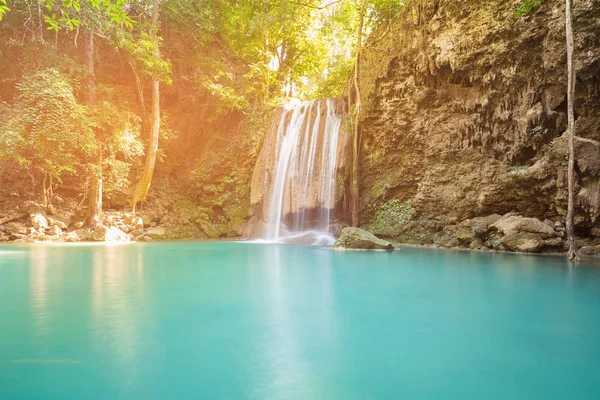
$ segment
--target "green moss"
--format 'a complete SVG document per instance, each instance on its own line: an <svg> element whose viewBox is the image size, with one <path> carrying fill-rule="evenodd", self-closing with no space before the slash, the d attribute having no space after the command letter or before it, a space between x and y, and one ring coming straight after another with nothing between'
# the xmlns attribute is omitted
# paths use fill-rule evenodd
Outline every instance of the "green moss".
<svg viewBox="0 0 600 400"><path fill-rule="evenodd" d="M413 214L412 202L411 200L401 203L398 199L393 199L383 204L382 204L376 212L375 216L369 226L369 230L375 234L387 237L394 237L399 235L404 226L411 218Z"/></svg>
<svg viewBox="0 0 600 400"><path fill-rule="evenodd" d="M530 167L526 165L522 165L524 166L516 166L508 168L507 172L517 172L526 170Z"/></svg>

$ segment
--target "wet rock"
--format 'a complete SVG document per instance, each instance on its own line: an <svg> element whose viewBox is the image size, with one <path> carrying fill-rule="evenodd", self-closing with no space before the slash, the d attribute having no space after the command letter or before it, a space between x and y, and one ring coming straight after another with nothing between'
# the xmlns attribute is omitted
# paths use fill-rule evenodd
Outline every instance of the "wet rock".
<svg viewBox="0 0 600 400"><path fill-rule="evenodd" d="M538 252L544 244L544 241L540 235L535 233L525 232L517 232L515 233L510 233L505 236L501 239L502 244L503 244L508 248L515 251L533 253Z"/></svg>
<svg viewBox="0 0 600 400"><path fill-rule="evenodd" d="M495 222L495 223L490 226L507 235L511 235L519 233L533 233L545 238L550 238L556 235L554 228L542 222L536 218L529 218L512 215L505 216Z"/></svg>
<svg viewBox="0 0 600 400"><path fill-rule="evenodd" d="M47 220L45 216L41 213L35 213L30 215L30 218L32 226L37 230L42 230L48 228L49 225Z"/></svg>
<svg viewBox="0 0 600 400"><path fill-rule="evenodd" d="M349 249L372 250L393 250L394 248L392 244L386 241L380 239L371 233L359 228L349 227L342 230L340 237L338 238L333 247L335 249Z"/></svg>

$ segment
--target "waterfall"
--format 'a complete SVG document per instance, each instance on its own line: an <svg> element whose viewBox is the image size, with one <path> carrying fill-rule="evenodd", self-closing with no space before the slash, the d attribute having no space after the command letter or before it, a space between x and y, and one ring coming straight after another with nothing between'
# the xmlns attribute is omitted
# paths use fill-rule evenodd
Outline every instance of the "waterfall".
<svg viewBox="0 0 600 400"><path fill-rule="evenodd" d="M261 154L264 161L257 163L255 174L262 175L253 180L253 193L256 185L262 184L264 188L258 189L262 193L264 205L264 238L273 241L308 231L329 232L333 211L336 206L336 176L339 166L340 136L343 114L343 104L341 100L333 99L321 99L283 107L273 124L266 143Z"/></svg>

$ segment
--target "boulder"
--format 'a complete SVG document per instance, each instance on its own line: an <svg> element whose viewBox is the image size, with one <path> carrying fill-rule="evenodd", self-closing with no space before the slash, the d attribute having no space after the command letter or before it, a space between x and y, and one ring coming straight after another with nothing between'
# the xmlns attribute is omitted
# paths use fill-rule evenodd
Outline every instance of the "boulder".
<svg viewBox="0 0 600 400"><path fill-rule="evenodd" d="M104 225L97 225L93 230L90 235L92 240L97 241L113 242L124 241L128 241L130 240L128 235L122 231L115 227L108 227Z"/></svg>
<svg viewBox="0 0 600 400"><path fill-rule="evenodd" d="M143 220L142 217L136 216L134 216L130 219L129 224L132 226L137 229L145 227L143 226L145 225Z"/></svg>
<svg viewBox="0 0 600 400"><path fill-rule="evenodd" d="M45 214L45 211L43 207L39 204L33 201L25 201L20 208L21 208L21 210L29 214L36 214L38 213Z"/></svg>
<svg viewBox="0 0 600 400"><path fill-rule="evenodd" d="M145 214L141 216L143 227L147 227L151 226L152 222L152 219L150 215Z"/></svg>
<svg viewBox="0 0 600 400"><path fill-rule="evenodd" d="M20 219L26 218L28 215L28 213L17 213L15 212L0 218L0 225L19 220Z"/></svg>
<svg viewBox="0 0 600 400"><path fill-rule="evenodd" d="M554 237L556 238L552 238L544 240L544 246L547 247L559 247L563 245L563 240L559 237Z"/></svg>
<svg viewBox="0 0 600 400"><path fill-rule="evenodd" d="M144 235L145 232L143 228L138 228L129 233L132 235L136 237L142 235Z"/></svg>
<svg viewBox="0 0 600 400"><path fill-rule="evenodd" d="M24 224L17 222L9 222L9 223L5 225L5 232L8 234L17 234L24 235L28 233L28 229L27 228Z"/></svg>
<svg viewBox="0 0 600 400"><path fill-rule="evenodd" d="M53 225L47 229L46 233L51 236L58 236L62 235L62 231L60 227L56 225Z"/></svg>
<svg viewBox="0 0 600 400"><path fill-rule="evenodd" d="M167 231L162 227L152 227L146 231L146 235L151 238L154 239L166 239L167 237Z"/></svg>
<svg viewBox="0 0 600 400"><path fill-rule="evenodd" d="M371 250L393 250L394 246L388 242L380 239L371 233L359 228L349 227L343 229L340 236L335 243L333 247L335 249L348 249Z"/></svg>
<svg viewBox="0 0 600 400"><path fill-rule="evenodd" d="M556 233L553 227L548 225L536 218L529 218L513 215L509 215L501 218L492 224L490 227L494 228L506 235L511 235L519 233L531 233L536 234L545 239L556 236Z"/></svg>
<svg viewBox="0 0 600 400"><path fill-rule="evenodd" d="M594 245L590 246L585 246L581 247L578 251L582 256L599 257L600 255L600 245Z"/></svg>
<svg viewBox="0 0 600 400"><path fill-rule="evenodd" d="M497 214L493 214L488 216L482 217L478 217L466 220L460 223L459 226L467 227L471 228L471 235L475 237L483 237L488 231L491 225L495 223L503 217Z"/></svg>
<svg viewBox="0 0 600 400"><path fill-rule="evenodd" d="M48 221L50 225L54 225L58 226L61 230L65 230L69 228L70 222L69 218L59 215L53 215L52 217L48 217Z"/></svg>
<svg viewBox="0 0 600 400"><path fill-rule="evenodd" d="M37 230L42 230L48 228L49 225L47 220L45 216L41 213L34 213L30 215L30 217L32 226Z"/></svg>
<svg viewBox="0 0 600 400"><path fill-rule="evenodd" d="M525 232L509 233L501 239L502 244L503 244L508 248L514 251L533 253L538 252L544 244L543 238L539 235L535 233Z"/></svg>

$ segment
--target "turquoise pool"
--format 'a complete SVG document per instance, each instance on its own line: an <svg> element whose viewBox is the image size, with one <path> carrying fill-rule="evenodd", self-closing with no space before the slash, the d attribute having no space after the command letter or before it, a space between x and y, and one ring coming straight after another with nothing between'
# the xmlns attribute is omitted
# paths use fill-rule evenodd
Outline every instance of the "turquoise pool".
<svg viewBox="0 0 600 400"><path fill-rule="evenodd" d="M120 245L0 245L0 399L505 399L600 399L600 267L584 264L572 269L559 257L406 249L391 253L335 252L323 247L222 242L181 242Z"/></svg>

